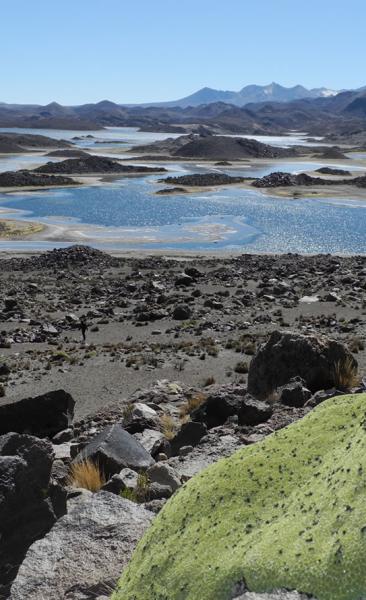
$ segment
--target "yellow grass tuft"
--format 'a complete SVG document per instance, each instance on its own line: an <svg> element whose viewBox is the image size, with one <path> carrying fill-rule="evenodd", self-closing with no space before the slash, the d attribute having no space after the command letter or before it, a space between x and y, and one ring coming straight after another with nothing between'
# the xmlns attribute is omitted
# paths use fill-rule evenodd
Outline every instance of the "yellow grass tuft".
<svg viewBox="0 0 366 600"><path fill-rule="evenodd" d="M90 460L84 460L80 462L72 464L68 480L68 484L73 487L86 489L92 492L98 492L106 482L105 476L99 465L94 463Z"/></svg>
<svg viewBox="0 0 366 600"><path fill-rule="evenodd" d="M347 357L345 360L337 362L334 367L334 378L335 386L340 388L347 389L357 386L360 382L360 379L357 373L357 367L355 363L351 357Z"/></svg>
<svg viewBox="0 0 366 600"><path fill-rule="evenodd" d="M180 407L180 418L183 419L197 408L203 404L207 398L206 394L201 392L197 392L197 393L190 397L185 404Z"/></svg>
<svg viewBox="0 0 366 600"><path fill-rule="evenodd" d="M177 425L175 421L172 416L167 414L163 414L160 418L160 427L162 432L167 440L170 440L174 438L177 431Z"/></svg>

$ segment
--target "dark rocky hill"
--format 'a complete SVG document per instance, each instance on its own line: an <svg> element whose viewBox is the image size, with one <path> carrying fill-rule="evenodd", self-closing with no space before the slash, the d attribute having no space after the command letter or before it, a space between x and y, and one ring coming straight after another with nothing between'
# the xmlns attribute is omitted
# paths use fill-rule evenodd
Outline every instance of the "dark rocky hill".
<svg viewBox="0 0 366 600"><path fill-rule="evenodd" d="M225 137L226 136L200 136L177 149L173 154L176 156L198 158L204 158L218 160L233 160L243 158L273 158L293 156L297 153L293 150L276 147L261 143L253 139Z"/></svg>
<svg viewBox="0 0 366 600"><path fill-rule="evenodd" d="M70 159L59 162L49 162L33 170L33 172L44 173L79 174L102 173L119 173L134 174L155 173L164 172L166 169L141 166L125 165L107 157L93 156Z"/></svg>
<svg viewBox="0 0 366 600"><path fill-rule="evenodd" d="M63 140L57 140L46 136L30 134L21 134L10 132L0 132L0 153L22 153L28 150L51 148L66 148L71 147L69 143Z"/></svg>
<svg viewBox="0 0 366 600"><path fill-rule="evenodd" d="M22 170L18 171L13 171L0 173L0 187L38 187L61 186L75 184L74 180L67 177L47 175L40 174L27 170Z"/></svg>
<svg viewBox="0 0 366 600"><path fill-rule="evenodd" d="M49 152L46 156L49 157L54 157L75 158L86 158L92 155L82 150L69 148L71 149L67 149L63 150L62 149Z"/></svg>
<svg viewBox="0 0 366 600"><path fill-rule="evenodd" d="M169 154L176 157L195 158L205 158L209 160L232 160L246 158L274 158L292 156L298 155L296 150L271 146L252 139L237 137L205 135L201 136L196 135L182 136L178 138L165 140L148 145L135 147L134 150L137 153L160 154Z"/></svg>

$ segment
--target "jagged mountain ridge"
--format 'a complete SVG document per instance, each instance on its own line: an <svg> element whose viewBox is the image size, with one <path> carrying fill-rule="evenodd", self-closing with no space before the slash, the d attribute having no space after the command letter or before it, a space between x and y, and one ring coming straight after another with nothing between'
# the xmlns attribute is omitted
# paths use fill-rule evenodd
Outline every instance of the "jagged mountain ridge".
<svg viewBox="0 0 366 600"><path fill-rule="evenodd" d="M205 87L190 95L175 101L156 103L150 104L150 106L178 106L183 108L191 106L197 106L201 104L207 104L215 102L226 102L240 107L250 103L254 103L266 101L287 102L298 99L309 98L327 97L336 95L338 91L328 89L324 87L318 88L308 89L301 85L298 85L288 88L273 82L271 84L262 86L258 85L247 85L237 92L233 91L226 91Z"/></svg>

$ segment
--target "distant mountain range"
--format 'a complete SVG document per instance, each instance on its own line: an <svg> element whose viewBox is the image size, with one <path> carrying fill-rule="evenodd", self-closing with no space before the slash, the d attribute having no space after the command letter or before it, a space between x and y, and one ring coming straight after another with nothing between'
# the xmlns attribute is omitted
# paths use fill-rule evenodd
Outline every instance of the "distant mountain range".
<svg viewBox="0 0 366 600"><path fill-rule="evenodd" d="M233 91L224 91L211 88L205 87L190 95L175 101L145 104L145 106L152 106L167 107L178 106L184 108L191 106L191 107L217 102L223 102L237 106L244 106L250 103L254 103L271 101L276 102L287 102L300 99L309 98L328 97L337 95L338 91L328 89L324 87L311 89L310 90L300 85L288 88L273 82L271 84L263 86L257 85L247 85L237 92Z"/></svg>
<svg viewBox="0 0 366 600"><path fill-rule="evenodd" d="M366 87L351 91L333 92L325 89L300 91L306 89L299 86L288 89L276 84L269 86L248 86L240 92L242 99L246 97L248 103L243 106L236 104L232 99L220 100L206 91L201 95L195 96L196 105L192 105L192 95L188 106L178 106L174 103L164 103L160 105L123 105L104 100L100 102L74 106L62 106L54 101L46 106L32 105L20 105L0 103L0 127L13 127L90 130L111 126L134 127L147 131L174 133L234 134L275 135L293 131L305 131L312 135L328 136L357 139L361 140L362 145L366 147ZM321 95L289 99L285 94L300 95L305 93ZM229 95L235 92L221 92ZM264 96L265 100L257 101Z"/></svg>

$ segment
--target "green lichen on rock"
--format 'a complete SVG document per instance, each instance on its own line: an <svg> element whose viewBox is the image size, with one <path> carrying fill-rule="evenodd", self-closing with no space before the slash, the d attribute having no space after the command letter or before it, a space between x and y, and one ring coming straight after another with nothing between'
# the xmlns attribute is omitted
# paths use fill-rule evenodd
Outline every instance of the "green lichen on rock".
<svg viewBox="0 0 366 600"><path fill-rule="evenodd" d="M139 544L128 567L121 578L112 600L229 600L237 582L244 580L250 590L262 592L279 588L294 589L313 595L319 600L355 600L366 596L366 393L329 399L300 421L268 437L262 442L243 449L213 465L189 481L165 506Z"/></svg>

